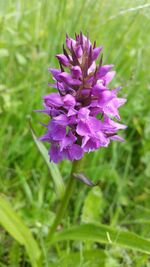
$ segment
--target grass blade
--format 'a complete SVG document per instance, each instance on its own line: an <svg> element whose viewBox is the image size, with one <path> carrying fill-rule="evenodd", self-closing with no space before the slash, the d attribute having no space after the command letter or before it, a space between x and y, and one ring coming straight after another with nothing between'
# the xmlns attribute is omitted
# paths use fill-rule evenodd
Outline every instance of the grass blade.
<svg viewBox="0 0 150 267"><path fill-rule="evenodd" d="M83 224L78 226L74 226L69 229L61 231L54 235L52 243L53 242L55 242L65 240L73 240L90 241L102 243L107 244L116 245L132 249L133 250L143 252L149 254L150 254L150 241L137 235L137 234L127 231L121 230L117 230L108 226L100 224Z"/></svg>
<svg viewBox="0 0 150 267"><path fill-rule="evenodd" d="M39 248L37 243L33 237L32 234L29 229L23 222L19 217L17 213L13 210L9 203L4 197L0 196L0 223L9 234L17 241L22 245L26 246L25 247L31 263L32 267L40 267L41 265L40 260L41 256L41 252Z"/></svg>

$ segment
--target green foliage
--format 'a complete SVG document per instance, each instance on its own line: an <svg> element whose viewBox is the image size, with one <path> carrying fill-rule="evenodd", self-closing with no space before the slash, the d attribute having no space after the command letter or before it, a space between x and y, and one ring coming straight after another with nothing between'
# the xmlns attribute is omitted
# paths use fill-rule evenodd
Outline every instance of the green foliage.
<svg viewBox="0 0 150 267"><path fill-rule="evenodd" d="M27 227L26 227L22 221L18 216L13 210L10 205L9 202L6 201L4 197L0 196L0 223L8 233L22 245L24 245L29 256L31 263L33 267L39 267L41 266L40 261L41 253L39 248L31 233Z"/></svg>
<svg viewBox="0 0 150 267"><path fill-rule="evenodd" d="M149 109L150 97L149 61L150 55L150 3L146 0L127 1L115 0L106 1L96 0L88 1L80 0L34 1L16 0L0 1L0 119L1 123L0 136L0 191L11 200L13 209L12 213L24 219L20 227L10 226L9 231L5 231L6 225L0 228L0 266L30 267L29 257L22 246L15 239L25 245L29 236L20 231L24 225L28 225L32 232L36 236L42 251L43 259L42 266L46 267L53 266L69 267L73 265L85 267L89 266L122 267L149 267L149 256L132 248L141 245L143 251L147 250L141 239L134 244L125 239L131 249L125 249L120 242L116 247L102 242L76 240L71 241L68 233L68 240L54 243L51 249L49 242L45 242L50 226L55 216L56 207L62 195L71 164L65 161L59 165L61 176L56 166L48 162L46 147L38 141L35 136L39 137L44 130L38 122L47 123L47 117L31 111L42 108L41 100L43 95L49 93L51 89L46 85L51 78L47 70L49 66L53 67L57 66L55 54L61 52L66 32L73 37L74 32L82 31L89 34L92 41L97 40L97 44L104 45L104 63L114 63L117 75L112 84L112 88L122 84L121 96L126 95L128 102L121 110L122 122L128 125L127 130L120 134L127 140L123 144L112 143L108 149L103 148L97 152L86 154L83 172L95 183L99 182L100 187L89 188L77 181L77 189L70 204L69 212L58 227L61 231L58 236L71 230L74 223L83 234L79 224L84 222L93 224L102 223L102 229L108 225L116 232L128 231L133 232L143 237L150 238L150 159L150 113ZM32 116L32 121L35 131L33 135L38 151L35 145L28 124L27 116ZM7 204L0 219L5 221ZM36 257L36 253L30 248L30 257ZM7 223L13 222L7 217ZM114 238L110 234L110 240ZM90 235L86 232L85 237Z"/></svg>
<svg viewBox="0 0 150 267"><path fill-rule="evenodd" d="M118 230L105 225L95 224L82 224L79 226L75 226L66 230L64 230L58 233L54 236L53 242L64 240L73 240L90 241L94 241L107 244L124 246L125 247L135 250L150 254L150 241L147 240L137 235L130 232L123 231L119 229Z"/></svg>
<svg viewBox="0 0 150 267"><path fill-rule="evenodd" d="M9 266L14 267L18 267L21 263L21 255L22 257L21 252L21 248L19 244L15 241L13 240L12 244L10 248L9 254L8 258L9 256Z"/></svg>
<svg viewBox="0 0 150 267"><path fill-rule="evenodd" d="M67 253L62 251L59 258L56 263L51 263L50 266L53 267L62 267L60 266L68 267L66 266L73 267L77 267L82 266L91 267L89 266L96 267L105 267L105 264L106 256L103 250L99 249L91 249L93 250L88 250L82 251L81 249L81 252Z"/></svg>
<svg viewBox="0 0 150 267"><path fill-rule="evenodd" d="M84 201L84 205L83 208L81 221L86 223L89 222L96 222L100 220L100 214L102 213L103 205L103 198L102 193L99 187L96 186L91 189L87 195Z"/></svg>

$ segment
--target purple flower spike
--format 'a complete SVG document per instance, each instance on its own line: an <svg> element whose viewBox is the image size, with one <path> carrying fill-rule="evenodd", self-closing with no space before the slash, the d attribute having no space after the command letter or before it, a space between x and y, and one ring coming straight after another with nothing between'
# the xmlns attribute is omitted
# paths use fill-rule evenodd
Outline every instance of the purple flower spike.
<svg viewBox="0 0 150 267"><path fill-rule="evenodd" d="M101 57L99 65L96 66L96 60L101 53L103 46L97 47L95 41L93 46L88 38L81 33L75 36L75 40L66 35L66 49L63 45L63 54L57 54L56 57L58 60L60 65L60 69L49 69L53 77L54 84L50 84L50 86L59 90L43 97L45 109L36 111L47 114L51 119L46 127L46 133L38 139L51 144L49 152L50 160L57 163L65 159L72 160L78 160L82 158L85 152L95 151L101 147L107 147L111 140L124 141L122 137L118 136L118 130L127 128L126 126L117 122L120 118L118 109L126 102L126 99L117 97L120 88L109 89L108 85L115 75L115 71L112 71L113 64L105 65L102 64L102 55Z"/></svg>

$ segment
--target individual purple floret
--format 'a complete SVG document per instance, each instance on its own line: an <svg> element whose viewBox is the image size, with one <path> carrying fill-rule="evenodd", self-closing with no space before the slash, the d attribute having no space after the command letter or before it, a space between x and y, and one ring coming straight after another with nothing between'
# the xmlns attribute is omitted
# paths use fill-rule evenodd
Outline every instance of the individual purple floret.
<svg viewBox="0 0 150 267"><path fill-rule="evenodd" d="M63 54L55 55L59 62L60 69L49 69L53 77L54 83L49 85L54 88L55 88L59 91L51 93L43 97L45 110L38 110L46 114L51 118L47 126L47 132L39 140L49 142L51 145L49 152L50 160L56 163L64 159L72 160L78 160L82 158L85 152L88 152L96 150L101 147L107 147L111 140L123 141L123 138L117 135L118 129L124 129L127 127L113 120L120 120L118 109L126 102L126 99L116 97L120 88L109 90L108 85L115 75L115 71L111 70L114 65L102 65L102 55L97 66L95 61L99 56L103 46L97 47L95 41L93 46L89 39L82 34L82 31L79 35L75 35L75 41L66 35L66 49L63 45Z"/></svg>

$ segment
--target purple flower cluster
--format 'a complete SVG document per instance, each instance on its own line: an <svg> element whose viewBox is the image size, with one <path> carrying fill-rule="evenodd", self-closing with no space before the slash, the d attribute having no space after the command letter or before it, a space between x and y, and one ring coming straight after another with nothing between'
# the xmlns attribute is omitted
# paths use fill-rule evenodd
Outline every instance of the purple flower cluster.
<svg viewBox="0 0 150 267"><path fill-rule="evenodd" d="M39 112L44 112L51 118L47 126L47 132L39 140L49 142L51 145L49 152L50 160L56 163L64 159L72 160L78 160L82 158L84 153L96 150L101 147L107 147L111 140L124 141L121 137L116 134L119 129L124 129L127 127L115 121L112 119L121 120L117 109L125 103L126 99L117 97L117 95L119 88L110 90L108 87L109 82L113 79L116 71L110 71L114 65L102 65L102 56L97 66L95 62L101 53L102 46L96 48L96 41L93 46L89 39L81 33L79 35L75 35L75 40L67 36L66 37L66 48L63 46L63 54L55 55L59 62L60 69L49 69L53 76L54 84L49 85L59 91L44 96L44 110L39 110Z"/></svg>

